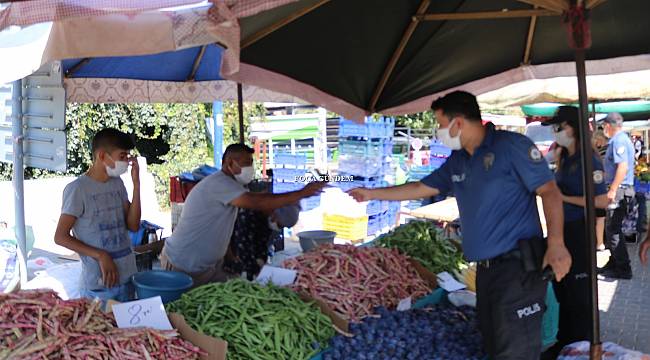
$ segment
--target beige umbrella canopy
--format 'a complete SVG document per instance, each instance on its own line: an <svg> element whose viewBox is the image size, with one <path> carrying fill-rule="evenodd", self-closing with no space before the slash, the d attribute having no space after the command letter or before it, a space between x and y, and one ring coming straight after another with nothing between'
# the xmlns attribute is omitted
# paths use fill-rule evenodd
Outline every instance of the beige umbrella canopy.
<svg viewBox="0 0 650 360"><path fill-rule="evenodd" d="M513 107L522 105L547 102L558 103L578 103L578 87L574 76L545 79L537 79L524 81L482 94L478 98L481 104L494 108ZM616 74L587 76L587 86L589 90L588 96L590 101L602 102L629 99L650 99L650 70L645 70Z"/></svg>

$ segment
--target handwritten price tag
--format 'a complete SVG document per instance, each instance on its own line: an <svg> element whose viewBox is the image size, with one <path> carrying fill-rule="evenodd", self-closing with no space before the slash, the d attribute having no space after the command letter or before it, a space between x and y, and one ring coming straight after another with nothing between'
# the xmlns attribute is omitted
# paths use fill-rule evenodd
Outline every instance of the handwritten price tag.
<svg viewBox="0 0 650 360"><path fill-rule="evenodd" d="M399 311L405 311L410 310L412 305L412 301L411 297L407 297L407 298L401 300L398 305L396 310Z"/></svg>
<svg viewBox="0 0 650 360"><path fill-rule="evenodd" d="M266 285L270 282L276 285L281 286L288 286L293 284L298 273L294 270L287 269L265 265L262 269L256 280L258 283Z"/></svg>
<svg viewBox="0 0 650 360"><path fill-rule="evenodd" d="M113 305L112 310L119 328L144 327L148 327L160 330L172 330L172 327L167 316L160 296L156 297Z"/></svg>

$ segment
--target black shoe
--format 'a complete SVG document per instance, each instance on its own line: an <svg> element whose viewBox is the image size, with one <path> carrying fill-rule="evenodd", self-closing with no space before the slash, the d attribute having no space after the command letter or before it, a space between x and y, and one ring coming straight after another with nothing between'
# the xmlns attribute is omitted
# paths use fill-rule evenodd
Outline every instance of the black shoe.
<svg viewBox="0 0 650 360"><path fill-rule="evenodd" d="M614 269L606 269L600 273L604 278L613 279L619 279L628 280L632 279L632 272L630 271L622 271Z"/></svg>

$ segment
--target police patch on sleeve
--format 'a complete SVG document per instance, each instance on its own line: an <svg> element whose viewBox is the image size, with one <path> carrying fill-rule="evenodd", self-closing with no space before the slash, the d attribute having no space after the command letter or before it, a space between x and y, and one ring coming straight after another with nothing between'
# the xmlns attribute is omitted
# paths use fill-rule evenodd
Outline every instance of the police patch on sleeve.
<svg viewBox="0 0 650 360"><path fill-rule="evenodd" d="M595 184L602 184L604 180L604 175L603 171L599 170L597 170L593 172L593 180Z"/></svg>
<svg viewBox="0 0 650 360"><path fill-rule="evenodd" d="M625 148L624 146L619 146L621 147L618 147L616 151L618 155L620 155L624 154L626 149Z"/></svg>
<svg viewBox="0 0 650 360"><path fill-rule="evenodd" d="M534 145L532 146L531 146L528 152L528 155L531 160L537 162L541 161L544 158L538 148Z"/></svg>

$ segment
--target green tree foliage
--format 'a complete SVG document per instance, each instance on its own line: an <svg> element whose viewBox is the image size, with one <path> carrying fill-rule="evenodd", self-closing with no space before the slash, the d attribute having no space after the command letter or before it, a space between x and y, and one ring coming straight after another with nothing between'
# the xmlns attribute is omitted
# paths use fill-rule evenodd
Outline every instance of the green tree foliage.
<svg viewBox="0 0 650 360"><path fill-rule="evenodd" d="M239 119L237 102L227 101L223 103L224 123L224 147L234 143L239 143ZM266 114L266 110L262 103L244 103L244 128L245 138L248 142L250 131L250 118L259 118L263 120Z"/></svg>
<svg viewBox="0 0 650 360"><path fill-rule="evenodd" d="M435 127L437 123L434 115L432 111L426 111L426 112L404 115L396 117L396 127L409 127L412 129L431 129Z"/></svg>
<svg viewBox="0 0 650 360"><path fill-rule="evenodd" d="M210 115L211 106L202 104L68 104L66 109L67 153L68 169L65 173L61 173L26 167L25 178L30 179L59 176L78 176L86 172L92 162L90 147L92 137L100 130L107 127L113 127L135 136L138 153L147 158L150 172L154 175L159 203L163 207L168 207L169 191L169 177L184 171L189 171L205 163L213 163L209 152L210 142L208 138L204 119ZM0 180L10 180L12 172L10 164L0 163Z"/></svg>

